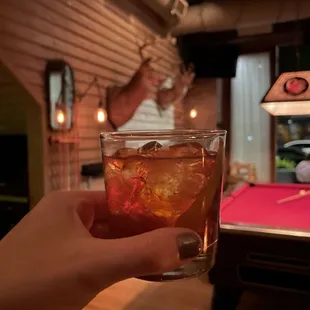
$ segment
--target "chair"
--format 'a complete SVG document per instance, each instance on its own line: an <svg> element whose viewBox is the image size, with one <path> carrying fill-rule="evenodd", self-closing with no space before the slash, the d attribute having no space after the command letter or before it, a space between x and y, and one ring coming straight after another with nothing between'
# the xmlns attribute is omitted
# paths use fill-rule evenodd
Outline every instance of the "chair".
<svg viewBox="0 0 310 310"><path fill-rule="evenodd" d="M230 177L236 181L241 181L255 184L257 180L257 178L256 168L255 164L251 164L241 163L236 162L231 165L230 170Z"/></svg>
<svg viewBox="0 0 310 310"><path fill-rule="evenodd" d="M257 180L256 168L255 164L248 164L235 162L231 165L229 174L227 178L227 182L228 186L226 188L224 195L224 197L230 196L232 192L236 190L239 187L246 182L250 183L255 184Z"/></svg>

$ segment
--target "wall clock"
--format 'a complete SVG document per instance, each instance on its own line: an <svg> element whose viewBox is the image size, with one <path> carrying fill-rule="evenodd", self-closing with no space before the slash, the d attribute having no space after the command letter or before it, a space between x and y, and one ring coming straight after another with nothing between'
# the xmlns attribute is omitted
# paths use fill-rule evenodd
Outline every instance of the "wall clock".
<svg viewBox="0 0 310 310"><path fill-rule="evenodd" d="M73 110L75 98L75 90L73 70L69 64L62 60L48 60L45 69L45 93L48 110L48 121L50 129L54 131L64 131L72 129L73 125Z"/></svg>

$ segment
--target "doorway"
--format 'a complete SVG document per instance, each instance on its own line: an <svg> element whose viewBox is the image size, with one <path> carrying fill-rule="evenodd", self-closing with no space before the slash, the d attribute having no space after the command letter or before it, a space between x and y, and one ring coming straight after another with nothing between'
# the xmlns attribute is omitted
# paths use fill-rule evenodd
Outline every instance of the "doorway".
<svg viewBox="0 0 310 310"><path fill-rule="evenodd" d="M28 161L27 136L22 134L0 134L0 141L1 148L0 157L0 235L0 239L4 237L26 214L29 210Z"/></svg>
<svg viewBox="0 0 310 310"><path fill-rule="evenodd" d="M271 181L271 172L272 166L270 162L270 143L271 139L270 132L270 115L259 106L260 101L270 86L270 53L264 53L244 55L238 57L236 77L231 80L231 139L230 143L231 147L231 158L230 163L241 163L252 164L256 166L257 176L257 181L265 183Z"/></svg>

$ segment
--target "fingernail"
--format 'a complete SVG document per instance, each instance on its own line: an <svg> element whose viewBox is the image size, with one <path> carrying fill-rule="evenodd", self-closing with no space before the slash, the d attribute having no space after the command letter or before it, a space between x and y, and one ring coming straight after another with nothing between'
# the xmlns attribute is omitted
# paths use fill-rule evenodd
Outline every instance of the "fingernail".
<svg viewBox="0 0 310 310"><path fill-rule="evenodd" d="M192 233L182 233L184 234L180 234L177 238L177 243L179 252L179 256L180 260L183 260L196 257L200 253L201 249L201 241L199 237L196 234Z"/></svg>

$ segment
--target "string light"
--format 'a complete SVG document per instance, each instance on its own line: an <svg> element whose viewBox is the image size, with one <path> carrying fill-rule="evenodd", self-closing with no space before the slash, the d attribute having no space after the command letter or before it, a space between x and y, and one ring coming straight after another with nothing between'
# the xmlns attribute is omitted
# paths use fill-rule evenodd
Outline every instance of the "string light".
<svg viewBox="0 0 310 310"><path fill-rule="evenodd" d="M196 109L191 109L190 114L190 116L192 119L196 118L198 113Z"/></svg>
<svg viewBox="0 0 310 310"><path fill-rule="evenodd" d="M96 110L94 117L97 123L102 124L106 122L108 118L106 109L104 107L102 100L100 100L99 103L98 107ZM99 83L98 82L98 78L96 75L94 78L85 90L84 92L79 95L79 102L82 102L83 98L86 96L93 85L95 85L96 86L99 98L103 98L103 96L101 92Z"/></svg>
<svg viewBox="0 0 310 310"><path fill-rule="evenodd" d="M101 124L105 123L107 119L107 113L106 109L105 109L102 101L100 99L98 107L96 111L96 121Z"/></svg>
<svg viewBox="0 0 310 310"><path fill-rule="evenodd" d="M106 122L107 118L107 113L105 109L101 107L100 106L97 110L96 115L96 121L97 119L98 123L102 123Z"/></svg>

